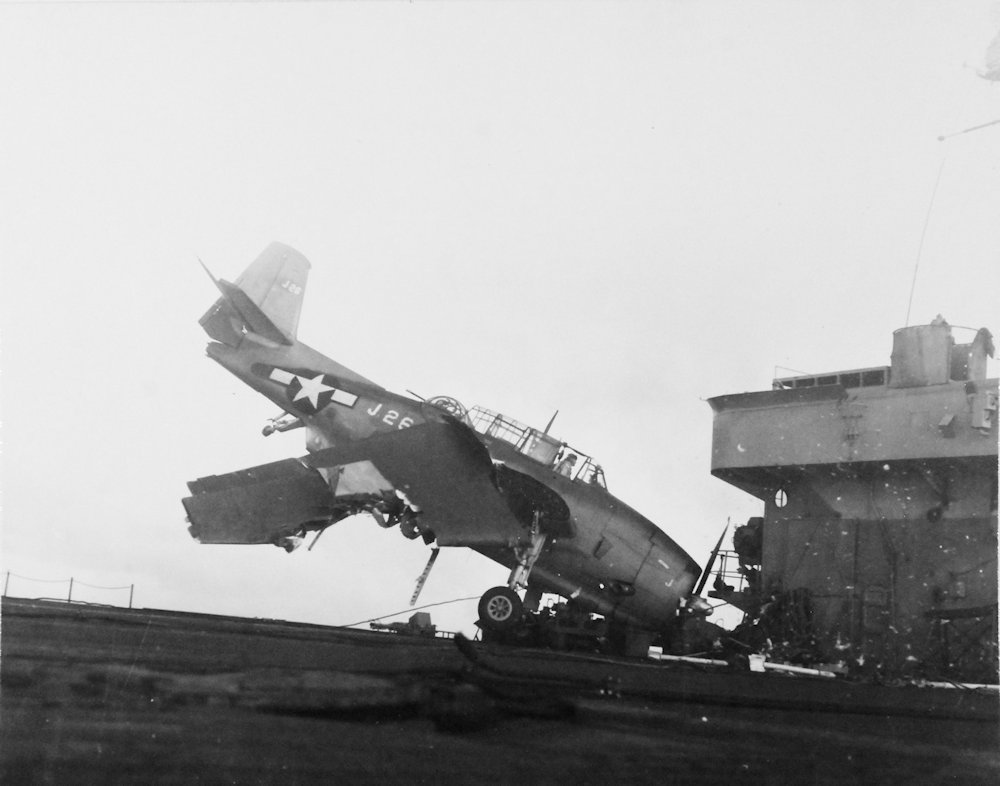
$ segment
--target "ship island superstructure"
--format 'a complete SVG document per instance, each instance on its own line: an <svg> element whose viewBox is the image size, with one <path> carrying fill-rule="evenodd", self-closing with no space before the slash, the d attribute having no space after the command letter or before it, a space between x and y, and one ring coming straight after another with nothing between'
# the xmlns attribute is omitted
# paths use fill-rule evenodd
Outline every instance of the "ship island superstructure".
<svg viewBox="0 0 1000 786"><path fill-rule="evenodd" d="M711 594L747 611L746 632L754 645L788 660L844 664L850 670L877 677L926 677L997 683L997 378L987 378L987 359L995 352L990 331L954 328L939 316L933 323L895 330L890 366L774 379L772 390L719 396L709 400L714 412L712 474L764 501L764 515L735 530L733 541L738 568L732 585L721 574ZM965 331L973 338L958 344L954 333Z"/></svg>

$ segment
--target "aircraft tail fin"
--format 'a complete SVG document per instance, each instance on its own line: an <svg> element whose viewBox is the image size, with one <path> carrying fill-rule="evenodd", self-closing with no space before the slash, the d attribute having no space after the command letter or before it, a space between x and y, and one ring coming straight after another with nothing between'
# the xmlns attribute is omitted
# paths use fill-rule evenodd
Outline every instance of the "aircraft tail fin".
<svg viewBox="0 0 1000 786"><path fill-rule="evenodd" d="M199 321L212 339L237 347L245 332L250 332L276 343L289 345L295 342L302 302L310 267L308 259L290 247L276 242L270 244L239 277L235 283L213 278L222 295Z"/></svg>

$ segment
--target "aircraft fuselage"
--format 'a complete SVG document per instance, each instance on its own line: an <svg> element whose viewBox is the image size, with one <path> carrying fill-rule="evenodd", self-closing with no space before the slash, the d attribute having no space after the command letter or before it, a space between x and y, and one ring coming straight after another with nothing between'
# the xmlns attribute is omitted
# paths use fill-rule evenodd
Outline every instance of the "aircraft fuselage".
<svg viewBox="0 0 1000 786"><path fill-rule="evenodd" d="M478 407L468 411L452 398L422 400L393 393L297 340L296 333L310 264L297 250L274 242L232 283L212 278L222 295L200 320L212 341L206 349L210 357L283 410L287 416L266 426L264 434L304 427L308 455L190 482L191 496L184 499L192 536L204 543L274 544L292 550L308 531L320 531L345 517L367 512L383 527L398 526L405 536L441 546L468 546L512 570L507 585L486 591L480 604L480 620L499 633L519 622L522 602L514 590L525 587L533 603L545 591L573 600L577 608L598 613L626 628L660 631L670 627L683 600L689 599L700 572L693 560L659 528L608 492L602 469L589 458L543 432Z"/></svg>
<svg viewBox="0 0 1000 786"><path fill-rule="evenodd" d="M530 573L529 587L573 599L579 606L618 621L649 629L666 628L675 617L680 601L688 596L698 577L700 568L667 534L601 487L562 476L551 467L524 455L506 441L476 433L494 460L534 479L558 494L569 508L569 531L550 536ZM287 412L298 417L306 427L308 451L312 452L423 424L440 412L428 403L392 393L298 341L289 347L246 338L237 349L216 342L208 345L208 355ZM472 548L512 570L518 563L514 550L490 545ZM287 379L296 371L306 382L291 394Z"/></svg>

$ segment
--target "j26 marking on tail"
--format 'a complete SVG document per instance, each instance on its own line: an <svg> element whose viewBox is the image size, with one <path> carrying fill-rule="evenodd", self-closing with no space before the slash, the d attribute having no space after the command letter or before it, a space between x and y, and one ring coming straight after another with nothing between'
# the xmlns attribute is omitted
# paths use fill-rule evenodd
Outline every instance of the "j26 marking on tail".
<svg viewBox="0 0 1000 786"><path fill-rule="evenodd" d="M383 403L379 403L367 410L367 414L375 418L388 425L396 425L398 429L403 429L414 425L414 420L408 416L402 417L398 411L391 409L386 410L384 415L381 414Z"/></svg>

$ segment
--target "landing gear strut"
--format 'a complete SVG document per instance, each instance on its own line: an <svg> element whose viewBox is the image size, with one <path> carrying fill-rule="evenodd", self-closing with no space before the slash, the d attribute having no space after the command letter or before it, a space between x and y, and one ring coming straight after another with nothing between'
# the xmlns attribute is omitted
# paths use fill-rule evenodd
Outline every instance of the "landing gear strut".
<svg viewBox="0 0 1000 786"><path fill-rule="evenodd" d="M535 511L532 524L529 544L514 549L517 564L510 574L507 587L495 587L485 592L481 598L478 607L480 627L488 634L504 634L514 632L523 621L525 606L517 592L518 588L527 587L529 575L542 550L547 536L540 531L540 511ZM536 611L540 593L529 591L528 607L530 611Z"/></svg>

